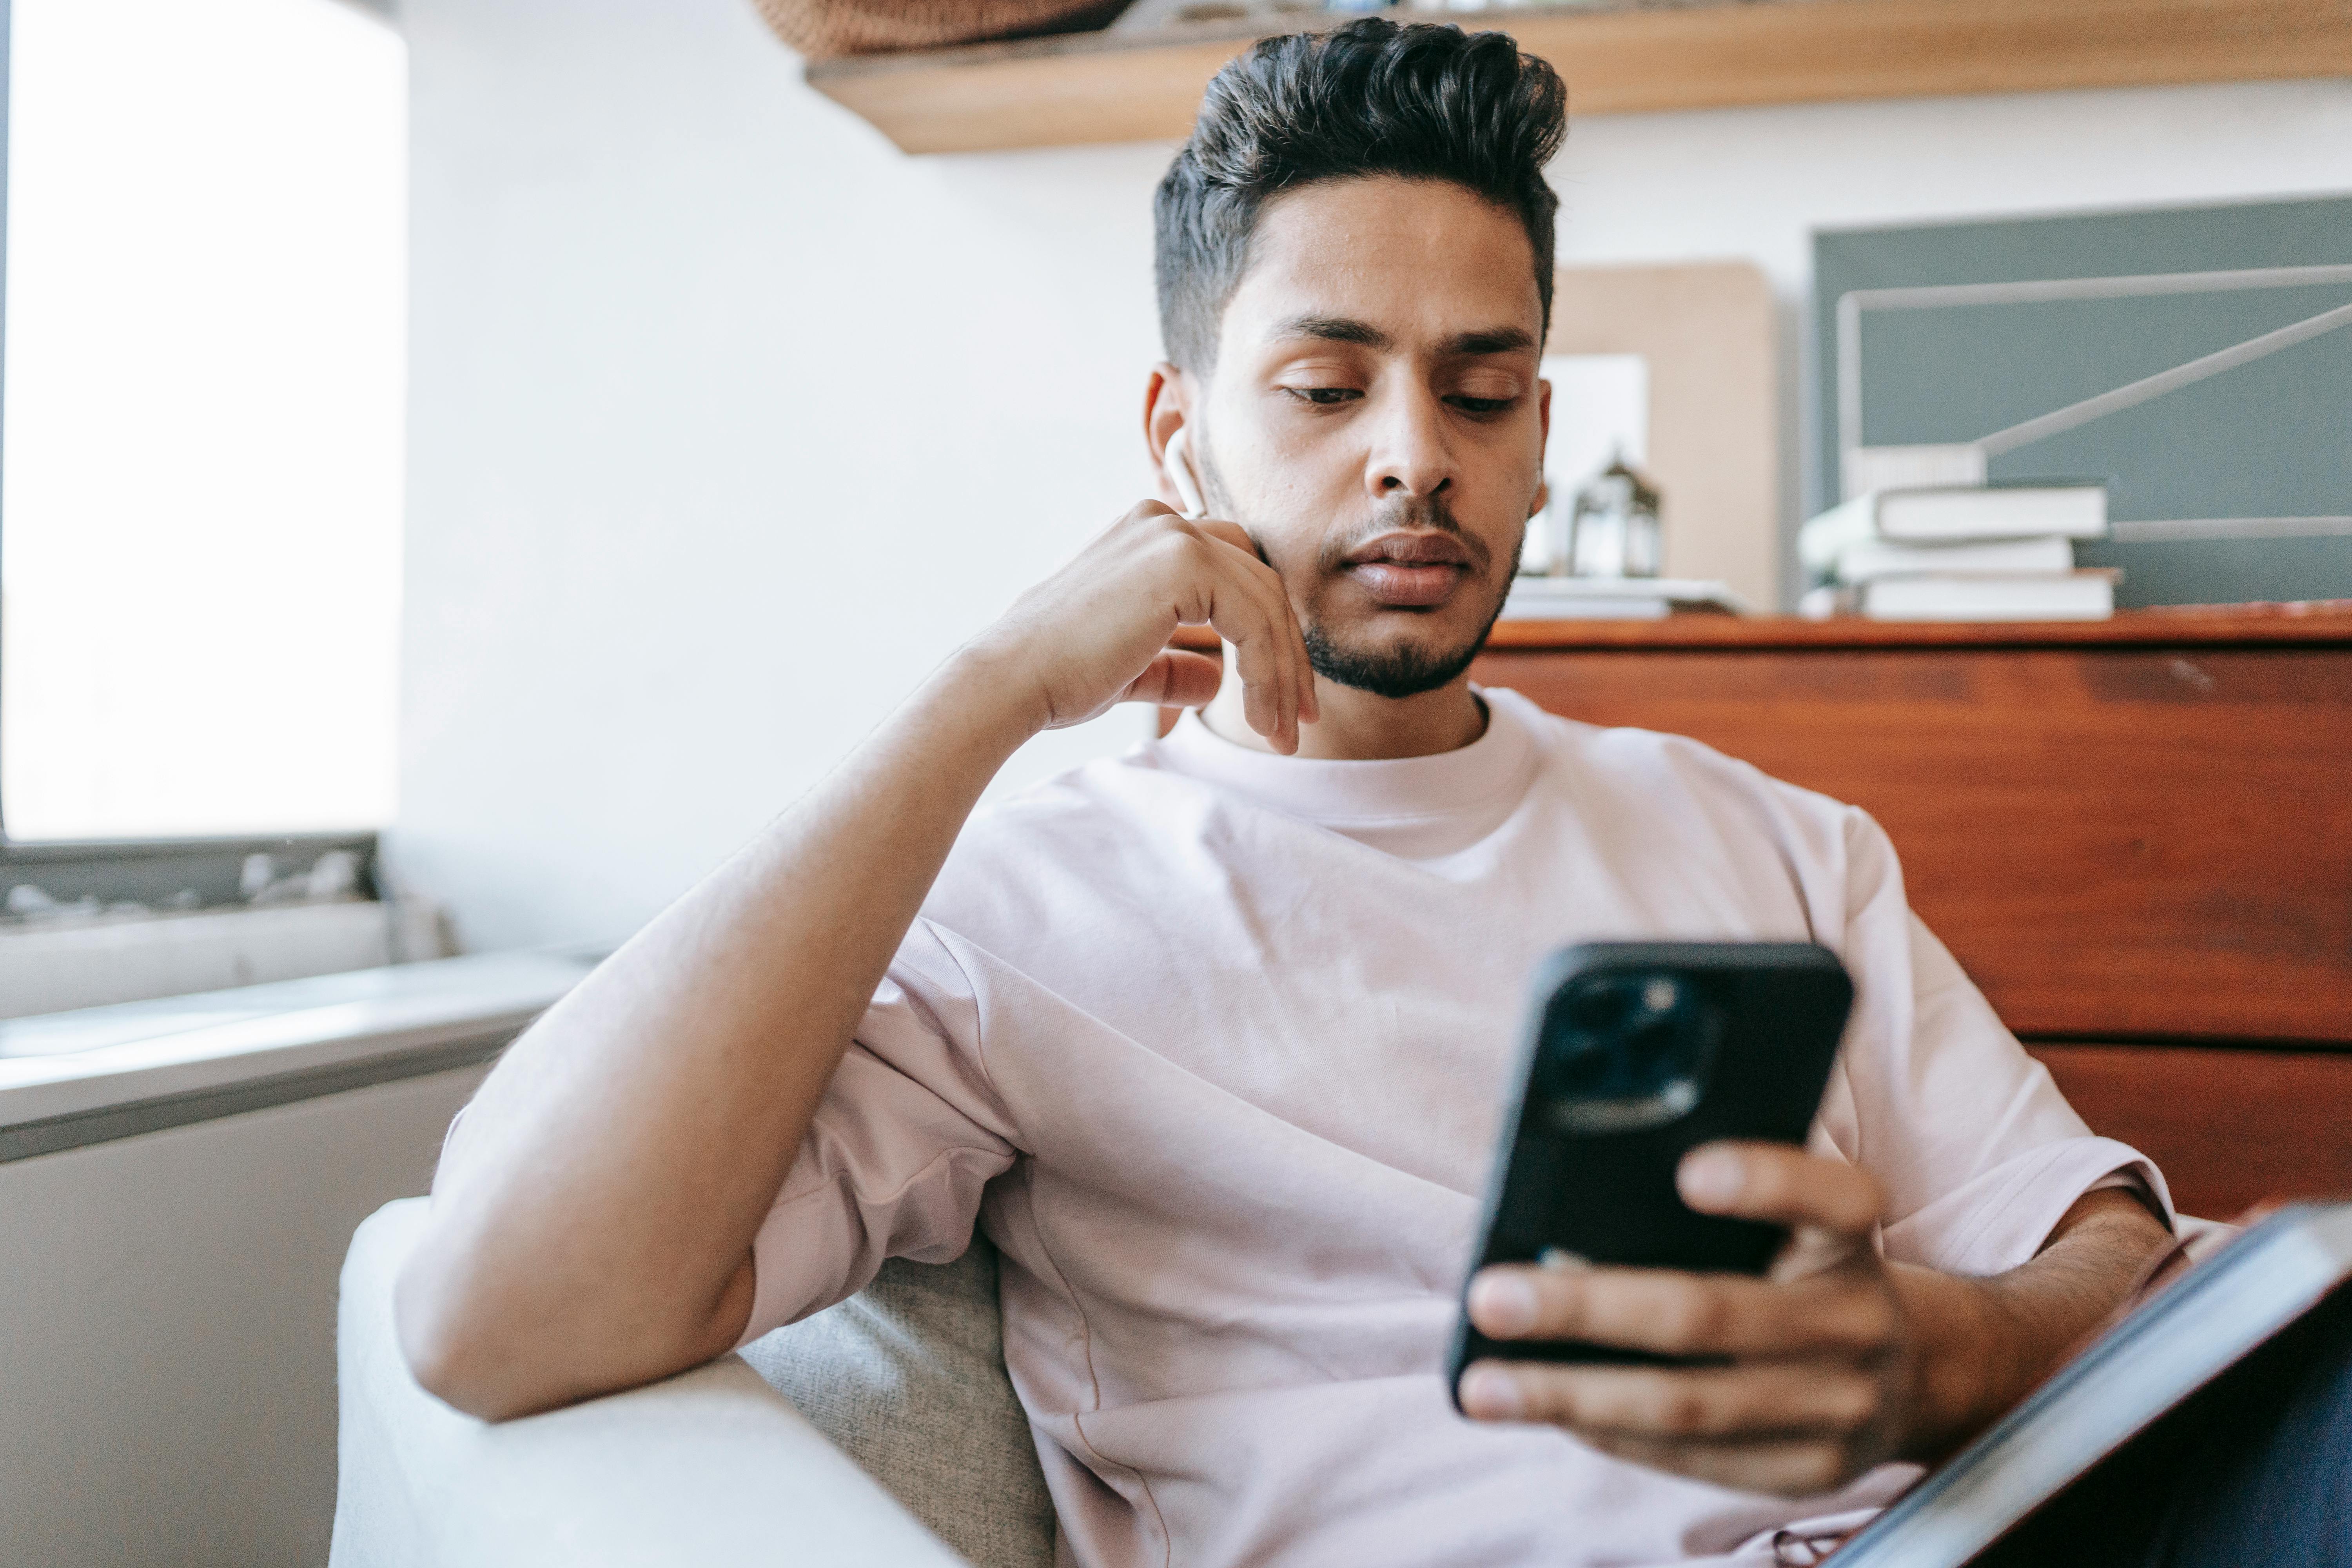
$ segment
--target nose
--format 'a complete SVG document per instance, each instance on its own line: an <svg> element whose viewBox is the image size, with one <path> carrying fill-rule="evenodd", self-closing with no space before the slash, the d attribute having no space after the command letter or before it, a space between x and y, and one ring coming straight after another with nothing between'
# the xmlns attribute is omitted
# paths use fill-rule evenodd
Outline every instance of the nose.
<svg viewBox="0 0 2352 1568"><path fill-rule="evenodd" d="M1456 475L1442 403L1423 388L1391 395L1381 419L1370 422L1373 436L1367 454L1366 486L1375 503L1395 500L1427 500L1449 490Z"/></svg>

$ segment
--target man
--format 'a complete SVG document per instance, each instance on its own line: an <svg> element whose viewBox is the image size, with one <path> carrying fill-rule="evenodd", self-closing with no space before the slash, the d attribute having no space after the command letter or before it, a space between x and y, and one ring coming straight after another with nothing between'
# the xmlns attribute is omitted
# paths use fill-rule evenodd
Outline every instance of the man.
<svg viewBox="0 0 2352 1568"><path fill-rule="evenodd" d="M1677 738L1579 725L1467 680L1542 496L1548 391L1536 374L1549 311L1556 202L1541 173L1563 133L1560 82L1500 37L1374 22L1262 44L1220 75L1158 198L1159 279L1169 360L1149 378L1145 434L1168 481L949 661L827 781L607 962L509 1051L454 1134L398 1304L403 1342L426 1387L484 1416L524 1414L673 1373L857 1289L889 1255L952 1258L979 1223L1003 1250L1006 1350L1076 1563L1559 1563L1682 1561L1871 1505L2009 1406L2127 1294L2169 1221L2161 1177L2132 1150L2092 1137L1906 905L1894 853L1867 817ZM1479 1364L1454 1415L1439 1373L1533 963L1567 941L1628 937L1816 940L1840 952L1858 983L1857 1014L1809 1151L1717 1145L1682 1168L1689 1204L1795 1227L1768 1280L1602 1269L1490 1269L1469 1292L1473 1317L1498 1339L1578 1338L1721 1358L1703 1369ZM973 816L988 778L1024 739L1126 700L1201 707L1169 736ZM1226 666L1166 647L1179 625L1207 623L1231 645ZM1205 519L1164 505L1197 488Z"/></svg>

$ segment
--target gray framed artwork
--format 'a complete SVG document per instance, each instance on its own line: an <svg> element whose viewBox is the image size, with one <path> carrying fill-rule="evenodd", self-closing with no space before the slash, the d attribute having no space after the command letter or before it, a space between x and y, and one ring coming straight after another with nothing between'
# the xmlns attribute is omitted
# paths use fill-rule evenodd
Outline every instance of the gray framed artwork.
<svg viewBox="0 0 2352 1568"><path fill-rule="evenodd" d="M1815 235L1818 495L1823 505L1866 489L1901 485L2099 479L2107 482L2114 538L2078 546L2080 564L2123 568L2116 603L2130 605L2352 597L2352 196L1823 232Z"/></svg>

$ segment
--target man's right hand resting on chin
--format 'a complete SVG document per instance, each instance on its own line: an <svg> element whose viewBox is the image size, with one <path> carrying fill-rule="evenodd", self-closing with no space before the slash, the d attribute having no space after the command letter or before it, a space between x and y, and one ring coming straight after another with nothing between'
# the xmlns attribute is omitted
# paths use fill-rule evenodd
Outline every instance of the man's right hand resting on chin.
<svg viewBox="0 0 2352 1568"><path fill-rule="evenodd" d="M1187 521L1155 500L1139 504L949 661L836 770L741 852L633 938L516 1041L467 1110L436 1176L429 1231L398 1280L396 1319L403 1347L423 1385L457 1407L494 1420L525 1415L665 1377L733 1349L747 1324L754 1290L750 1246L864 1011L973 804L1003 761L1037 731L1083 722L1121 700L1197 707L1218 692L1218 661L1166 646L1180 625L1210 625L1234 648L1246 723L1284 753L1318 712L1307 654L1281 581L1235 523Z"/></svg>

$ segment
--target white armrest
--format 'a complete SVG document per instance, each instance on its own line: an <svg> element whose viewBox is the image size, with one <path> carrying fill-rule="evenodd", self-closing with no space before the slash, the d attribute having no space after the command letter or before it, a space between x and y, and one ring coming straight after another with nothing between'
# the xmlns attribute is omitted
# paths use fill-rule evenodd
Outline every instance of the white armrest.
<svg viewBox="0 0 2352 1568"><path fill-rule="evenodd" d="M339 1331L340 1477L331 1568L615 1568L651 1565L956 1568L959 1560L734 1355L663 1383L540 1416L493 1426L458 1413L425 1392L411 1376L392 1329L392 1280L424 1224L425 1199L390 1204L359 1227L342 1273Z"/></svg>

